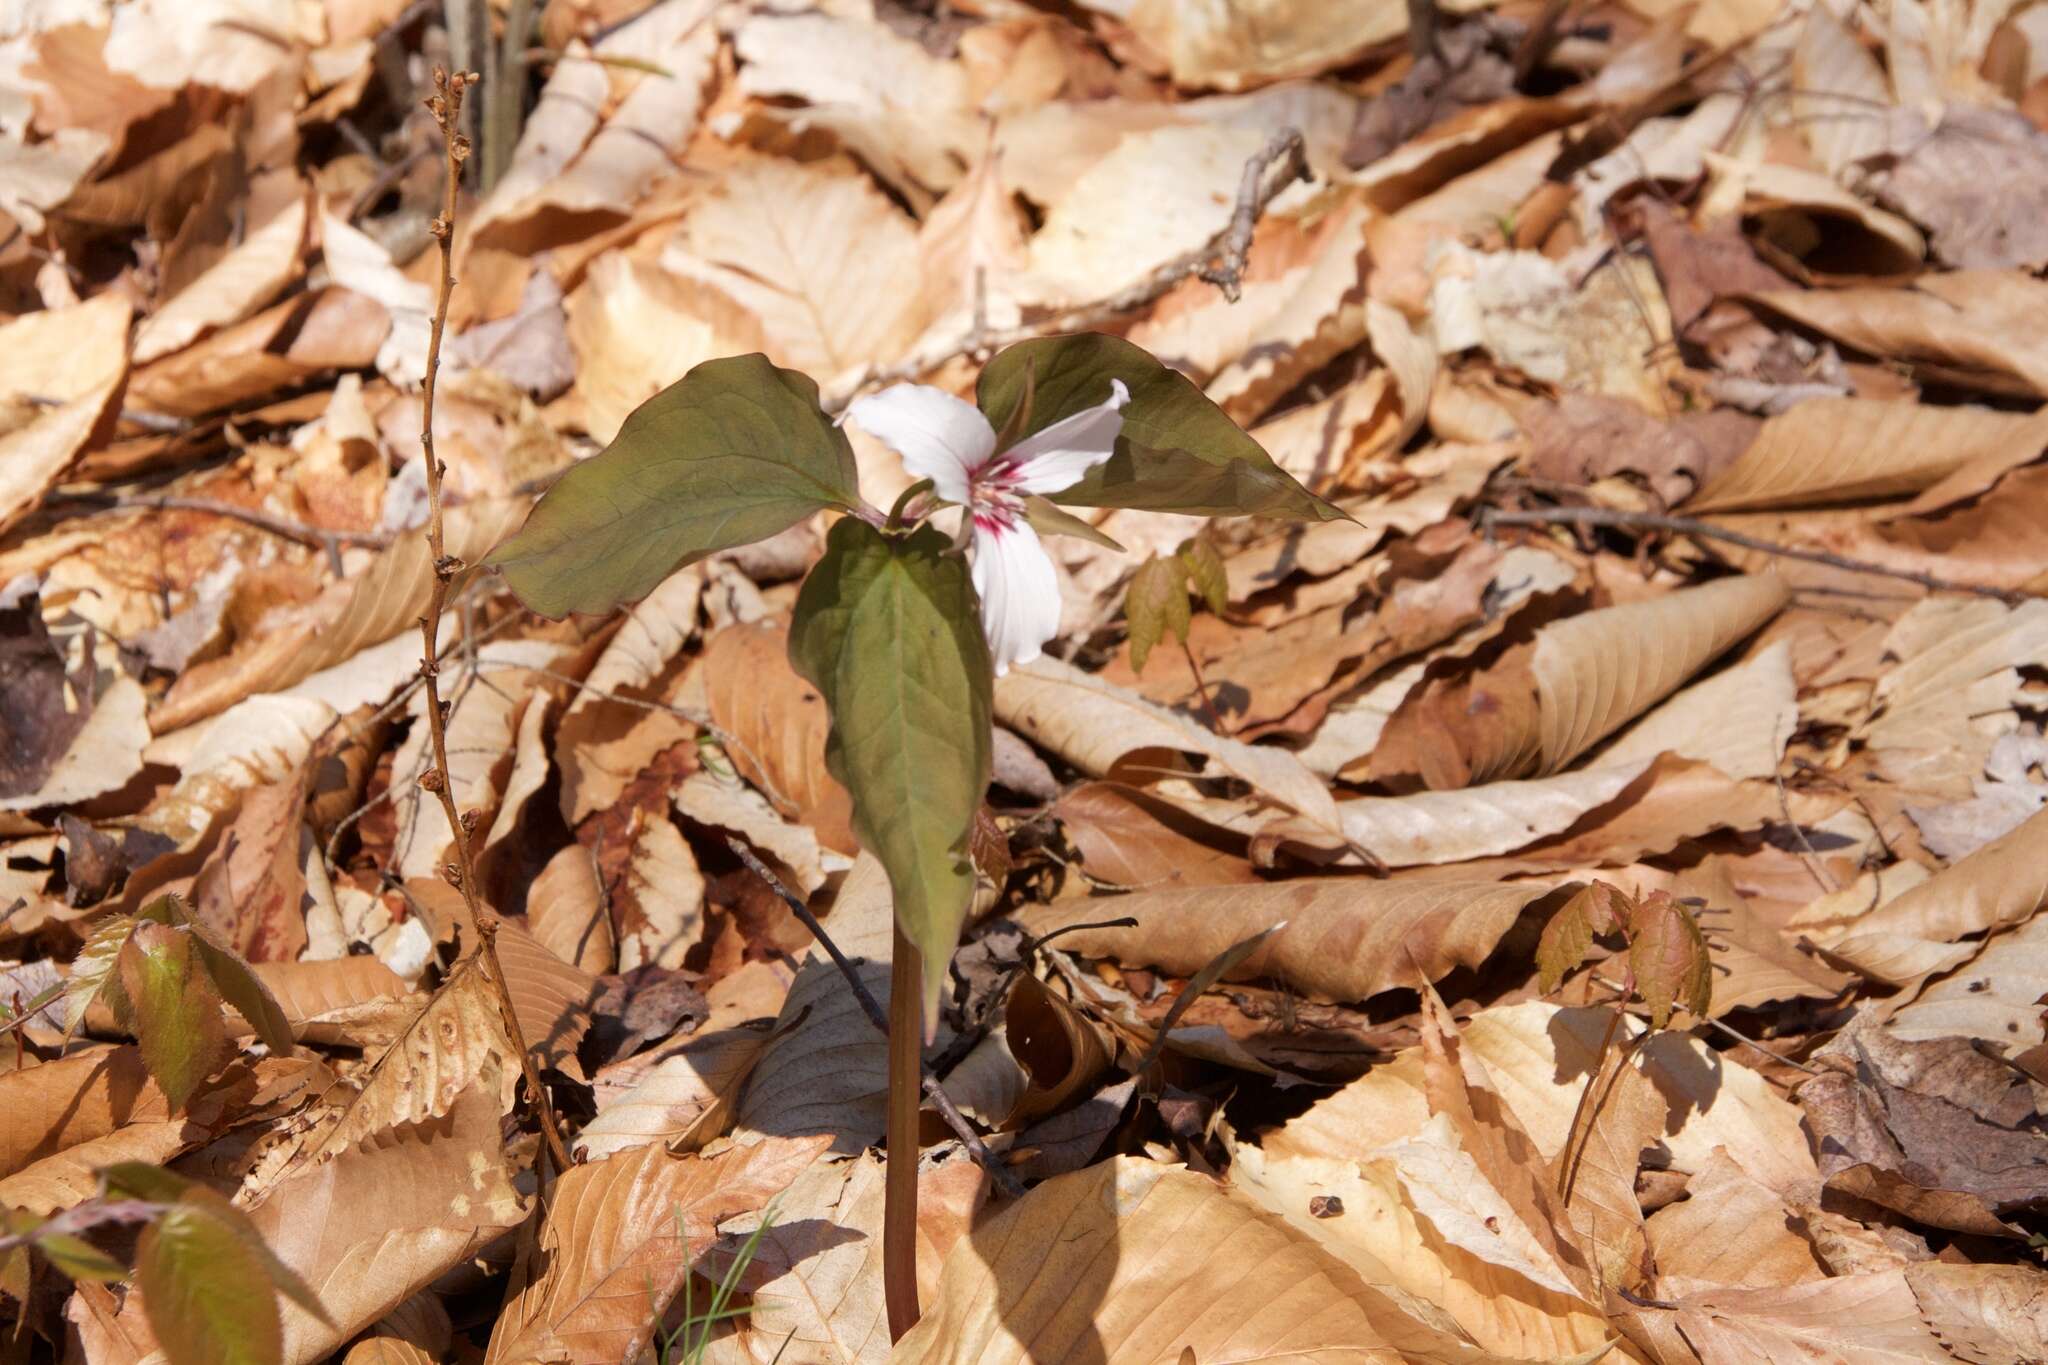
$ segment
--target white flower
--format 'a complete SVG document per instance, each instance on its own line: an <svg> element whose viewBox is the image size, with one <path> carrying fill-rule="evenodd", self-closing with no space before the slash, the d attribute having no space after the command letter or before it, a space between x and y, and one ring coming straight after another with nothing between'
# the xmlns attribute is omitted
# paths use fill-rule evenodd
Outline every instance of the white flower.
<svg viewBox="0 0 2048 1365"><path fill-rule="evenodd" d="M937 497L966 508L971 520L972 580L981 602L984 627L997 674L1040 656L1043 645L1059 632L1060 602L1055 566L1024 514L1025 498L1067 490L1111 456L1130 394L1122 381L1112 379L1112 395L1105 403L1071 415L997 453L995 430L978 408L941 390L923 385L898 385L855 401L847 416L899 454L912 477L931 480Z"/></svg>

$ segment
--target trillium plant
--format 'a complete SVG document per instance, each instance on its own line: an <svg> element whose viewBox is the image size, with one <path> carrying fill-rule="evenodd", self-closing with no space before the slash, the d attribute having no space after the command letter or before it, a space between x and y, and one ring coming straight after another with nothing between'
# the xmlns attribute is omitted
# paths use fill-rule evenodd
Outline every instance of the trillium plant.
<svg viewBox="0 0 2048 1365"><path fill-rule="evenodd" d="M1029 340L998 353L981 372L973 403L931 386L899 385L857 398L845 418L897 452L915 482L886 514L862 498L852 446L808 378L755 354L706 362L633 412L607 450L570 470L490 559L526 605L548 616L607 612L642 597L680 566L778 533L821 512L838 516L795 604L788 643L794 668L820 690L830 709L827 767L851 796L855 835L888 871L897 927L890 1007L890 1205L885 1231L892 1328L916 1316L911 1248L915 1154L921 1040L935 1027L941 988L975 888L968 841L990 777L994 677L1036 658L1060 628L1059 580L1044 537L1103 535L1070 508L1135 508L1203 516L1253 515L1322 521L1343 515L1289 477L1190 381L1131 343L1101 334Z"/></svg>

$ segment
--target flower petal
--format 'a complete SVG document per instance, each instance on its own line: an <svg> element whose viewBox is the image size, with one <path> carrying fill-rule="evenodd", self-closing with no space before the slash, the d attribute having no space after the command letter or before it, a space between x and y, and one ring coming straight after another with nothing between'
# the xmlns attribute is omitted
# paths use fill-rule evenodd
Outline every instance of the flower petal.
<svg viewBox="0 0 2048 1365"><path fill-rule="evenodd" d="M1011 664L1028 662L1041 656L1043 645L1059 632L1061 605L1056 568L1035 532L1022 520L986 514L975 518L971 577L981 603L982 620L997 676L1006 673Z"/></svg>
<svg viewBox="0 0 2048 1365"><path fill-rule="evenodd" d="M1053 494L1069 488L1110 457L1123 423L1121 410L1129 401L1129 391L1121 380L1112 379L1112 395L1107 401L1063 419L1016 443L1002 454L1002 462L1014 469L1009 486L1025 494Z"/></svg>
<svg viewBox="0 0 2048 1365"><path fill-rule="evenodd" d="M938 497L960 505L969 502L969 476L992 454L996 434L978 408L942 390L925 385L899 384L854 401L846 416L900 455L906 470L916 479L932 479Z"/></svg>

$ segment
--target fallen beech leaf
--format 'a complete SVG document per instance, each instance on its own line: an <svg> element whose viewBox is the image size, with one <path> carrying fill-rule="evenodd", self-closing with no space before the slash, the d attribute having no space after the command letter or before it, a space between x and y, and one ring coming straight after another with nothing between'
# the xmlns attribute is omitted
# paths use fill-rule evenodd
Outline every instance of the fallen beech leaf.
<svg viewBox="0 0 2048 1365"><path fill-rule="evenodd" d="M1717 1152L1706 1168L1693 1174L1687 1185L1687 1197L1652 1214L1644 1227L1657 1267L1658 1297L1681 1298L1720 1287L1769 1289L1823 1280L1827 1275L1808 1240L1796 1230L1796 1217L1780 1195L1746 1175L1724 1152Z"/></svg>
<svg viewBox="0 0 2048 1365"><path fill-rule="evenodd" d="M1146 749L1205 754L1227 773L1249 783L1261 793L1329 832L1338 825L1336 807L1324 785L1283 750L1249 745L1216 736L1192 722L1057 660L1045 658L1012 669L995 685L996 719L1093 776L1115 778L1120 764L1143 764Z"/></svg>
<svg viewBox="0 0 2048 1365"><path fill-rule="evenodd" d="M137 327L134 342L134 362L139 365L182 349L207 331L245 320L273 301L300 273L308 216L305 199L298 199L267 223L251 232L238 246Z"/></svg>
<svg viewBox="0 0 2048 1365"><path fill-rule="evenodd" d="M825 768L825 743L831 720L823 697L789 665L787 629L765 624L733 624L707 640L702 662L703 684L713 723L736 769L767 796L784 816L810 827L825 846L849 855L859 851L851 826L851 798Z"/></svg>
<svg viewBox="0 0 2048 1365"><path fill-rule="evenodd" d="M596 975L608 974L617 964L613 922L606 910L604 891L592 851L579 844L570 844L557 852L533 881L527 896L527 925L536 942L563 961Z"/></svg>
<svg viewBox="0 0 2048 1365"><path fill-rule="evenodd" d="M2048 443L2048 426L2034 417L1972 406L1940 407L1888 401L1845 398L1811 400L1766 421L1739 458L1684 503L1687 513L1849 502L1921 492L1965 466L1989 459L2015 465L2035 458Z"/></svg>
<svg viewBox="0 0 2048 1365"><path fill-rule="evenodd" d="M12 357L46 357L6 384L10 398L29 393L62 401L0 435L0 525L9 525L38 499L87 445L129 373L126 340L132 307L118 292L104 292L90 301L70 307L26 314L0 326L0 345Z"/></svg>
<svg viewBox="0 0 2048 1365"><path fill-rule="evenodd" d="M768 1139L749 1146L729 1146L713 1156L672 1156L660 1143L574 1167L553 1188L536 1250L497 1322L486 1359L495 1365L554 1355L584 1365L613 1365L646 1347L668 1303L716 1235L718 1222L759 1208L777 1195L830 1144L822 1137Z"/></svg>
<svg viewBox="0 0 2048 1365"><path fill-rule="evenodd" d="M2048 901L2048 868L2039 855L2040 842L2048 827L2048 810L2041 811L2010 833L1821 940L1830 952L1874 979L1899 986L1971 960L1983 947L1967 936L2025 923Z"/></svg>
<svg viewBox="0 0 2048 1365"><path fill-rule="evenodd" d="M909 221L864 178L763 160L726 174L692 210L661 260L664 268L714 289L757 318L776 362L814 375L827 392L840 391L867 366L889 363L904 351L923 325L915 313L916 291L891 284L917 278L916 233Z"/></svg>
<svg viewBox="0 0 2048 1365"><path fill-rule="evenodd" d="M1906 1266L1903 1270L1929 1328L1954 1357L1986 1365L2009 1358L2048 1355L2048 1322L2042 1321L2042 1271L2027 1265L1987 1264L1954 1265L1936 1261Z"/></svg>
<svg viewBox="0 0 2048 1365"><path fill-rule="evenodd" d="M1858 1365L1893 1365L1904 1362L1925 1362L1932 1365L1951 1359L1928 1330L1904 1273L1894 1271L1841 1277L1783 1287L1714 1290L1680 1301L1676 1321L1704 1365L1751 1365L1758 1361L1808 1361Z"/></svg>
<svg viewBox="0 0 2048 1365"><path fill-rule="evenodd" d="M517 1225L527 1213L513 1187L498 1134L498 1115L488 1078L459 1097L446 1115L372 1135L326 1162L267 1189L249 1217L274 1253L310 1286L334 1322L324 1325L293 1303L284 1304L284 1361L315 1362L476 1252L502 1230Z"/></svg>
<svg viewBox="0 0 2048 1365"><path fill-rule="evenodd" d="M742 1026L700 1031L646 1071L638 1083L614 1099L600 1102L598 1113L573 1140L576 1153L600 1158L656 1142L674 1151L698 1149L721 1134L725 1109L747 1078L769 1038L768 1029Z"/></svg>
<svg viewBox="0 0 2048 1365"><path fill-rule="evenodd" d="M1023 917L1034 934L1111 917L1134 916L1138 927L1077 930L1061 936L1066 950L1158 967L1179 976L1191 976L1222 951L1252 933L1284 925L1230 974L1229 979L1279 978L1297 991L1320 1001L1356 1001L1424 979L1437 980L1458 966L1475 967L1485 960L1525 909L1552 892L1551 885L1442 882L1397 884L1353 878L1141 892L1106 900L1067 901L1031 910Z"/></svg>
<svg viewBox="0 0 2048 1365"><path fill-rule="evenodd" d="M1109 1341L1136 1358L1170 1358L1184 1345L1202 1360L1286 1358L1310 1362L1396 1362L1405 1358L1388 1340L1405 1322L1390 1301L1337 1259L1240 1195L1195 1172L1131 1158L1120 1158L1046 1183L960 1240L948 1257L937 1294L891 1358L908 1364L1077 1358ZM1221 1244L1234 1249L1227 1259L1213 1255Z"/></svg>
<svg viewBox="0 0 2048 1365"><path fill-rule="evenodd" d="M1920 1041L1952 1037L1975 1038L2006 1047L2012 1055L2038 1045L2048 1038L2039 1001L2048 994L2048 918L2035 913L2015 928L1995 935L1957 970L1930 983L1914 1000L1896 1009L1886 1024L1889 1032L1901 1040Z"/></svg>
<svg viewBox="0 0 2048 1365"><path fill-rule="evenodd" d="M1650 770L1647 762L1639 761L1529 780L1490 782L1450 791L1425 791L1397 797L1363 797L1339 803L1340 824L1350 841L1389 867L1449 864L1510 852L1569 829L1586 816L1618 798Z"/></svg>
<svg viewBox="0 0 2048 1365"><path fill-rule="evenodd" d="M1345 66L1372 46L1400 36L1406 29L1406 11L1383 0L1342 0L1328 4L1269 5L1252 12L1189 10L1161 0L1142 0L1138 4L1114 9L1151 50L1165 58L1175 83L1235 90L1290 76L1313 74Z"/></svg>
<svg viewBox="0 0 2048 1365"><path fill-rule="evenodd" d="M1773 575L1728 579L1638 603L1612 607L1554 623L1538 634L1532 667L1540 703L1540 771L1555 772L1615 729L1676 689L1686 679L1775 614L1788 598L1788 588Z"/></svg>
<svg viewBox="0 0 2048 1365"><path fill-rule="evenodd" d="M1059 797L1052 810L1082 858L1082 870L1092 879L1126 890L1146 890L1162 884L1197 885L1256 882L1260 880L1245 856L1225 849L1212 828L1164 798L1114 782L1088 782Z"/></svg>
<svg viewBox="0 0 2048 1365"><path fill-rule="evenodd" d="M2036 314L2048 296L2048 285L2019 271L1955 271L1916 278L1911 288L1871 287L1805 291L1770 291L1752 296L1762 305L1867 354L1911 363L1928 375L1994 394L2039 398L2048 395L2048 345L2017 326L2021 318Z"/></svg>
<svg viewBox="0 0 2048 1365"><path fill-rule="evenodd" d="M1740 779L1774 777L1799 721L1789 641L1763 647L1753 658L1715 673L1674 695L1625 730L1599 756L1603 767L1668 753L1706 763L1730 777Z"/></svg>

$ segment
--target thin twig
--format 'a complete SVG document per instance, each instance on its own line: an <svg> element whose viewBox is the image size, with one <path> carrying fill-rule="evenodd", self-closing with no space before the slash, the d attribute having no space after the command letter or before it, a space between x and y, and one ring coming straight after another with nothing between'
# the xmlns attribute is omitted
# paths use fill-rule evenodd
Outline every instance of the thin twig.
<svg viewBox="0 0 2048 1365"><path fill-rule="evenodd" d="M1183 637L1180 643L1197 687L1198 696L1210 730L1219 736L1228 736L1228 732L1213 704L1208 686L1189 641Z"/></svg>
<svg viewBox="0 0 2048 1365"><path fill-rule="evenodd" d="M844 955L805 902L780 880L741 840L728 836L727 844L741 861L775 893L812 934L848 982L866 1018L887 1038L889 1031L886 1011L861 977L855 963ZM922 1093L1006 1197L1015 1198L1025 1193L1019 1182L956 1107L928 1066L923 1068Z"/></svg>
<svg viewBox="0 0 2048 1365"><path fill-rule="evenodd" d="M459 129L464 90L477 79L473 73L457 72L452 76L437 67L434 75L436 91L427 104L442 132L447 151L444 207L431 229L439 248L440 274L437 304L432 318L422 400L422 446L429 500L428 543L434 576L428 607L420 622L423 645L420 676L426 692L426 708L434 765L418 782L439 797L456 845L457 861L443 868L444 877L459 889L477 933L485 970L495 987L503 1015L546 1140L558 1170L567 1170L570 1162L548 1097L525 1041L496 949L497 915L478 898L471 837L472 811L467 818L457 809L448 756L445 716L439 692L439 626L453 580L462 563L445 552L443 508L444 465L438 460L433 443L433 414L440 351L454 284L452 265L454 230L461 166L471 149Z"/></svg>
<svg viewBox="0 0 2048 1365"><path fill-rule="evenodd" d="M107 510L179 510L218 516L237 521L326 553L338 577L342 572L340 549L347 546L387 549L394 539L387 532L336 530L303 524L262 510L213 499L187 496L137 493L120 494L79 491L54 493L49 501L95 503Z"/></svg>
<svg viewBox="0 0 2048 1365"><path fill-rule="evenodd" d="M1481 527L1567 525L1626 530L1652 530L1722 541L1774 556L1915 583L1931 591L1950 591L1989 597L2015 606L2028 598L2027 593L1951 581L1924 572L1901 569L1826 552L1783 545L1690 518L1589 507L1558 507L1525 511L1489 509L1482 514Z"/></svg>
<svg viewBox="0 0 2048 1365"><path fill-rule="evenodd" d="M1311 179L1301 130L1287 126L1248 160L1230 223L1201 246L1165 263L1132 285L1096 301L1013 328L991 331L985 327L985 313L957 340L939 352L915 356L899 366L869 374L860 385L826 404L828 411L841 411L860 391L915 379L962 354L980 355L1039 336L1090 330L1106 321L1149 304L1187 277L1199 277L1219 287L1230 301L1236 303L1257 219L1280 193L1296 181ZM1282 163L1279 175L1267 174L1276 161Z"/></svg>

